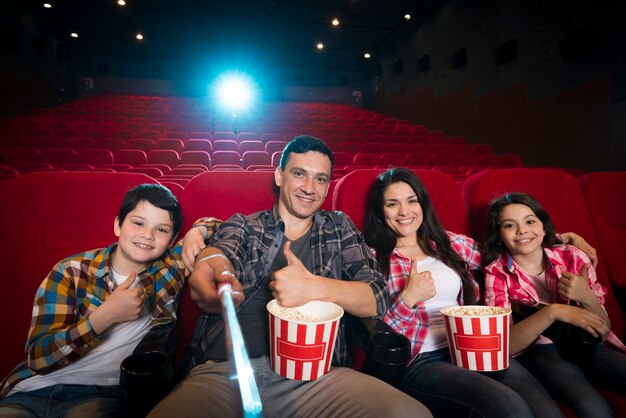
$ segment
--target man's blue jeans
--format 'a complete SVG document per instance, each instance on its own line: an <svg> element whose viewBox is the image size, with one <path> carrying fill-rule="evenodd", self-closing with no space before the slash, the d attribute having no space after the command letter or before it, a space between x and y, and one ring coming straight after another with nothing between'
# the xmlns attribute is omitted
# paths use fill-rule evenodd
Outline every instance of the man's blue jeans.
<svg viewBox="0 0 626 418"><path fill-rule="evenodd" d="M118 386L75 385L60 384L28 392L19 392L7 397L0 402L0 418L44 417L48 418L65 417L85 417L89 418L112 417L120 417L126 409L124 394Z"/></svg>

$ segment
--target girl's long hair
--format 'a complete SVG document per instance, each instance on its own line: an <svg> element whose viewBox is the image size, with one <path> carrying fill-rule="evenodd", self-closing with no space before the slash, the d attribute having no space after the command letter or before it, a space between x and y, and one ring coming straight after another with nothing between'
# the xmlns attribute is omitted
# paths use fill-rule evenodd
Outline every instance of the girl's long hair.
<svg viewBox="0 0 626 418"><path fill-rule="evenodd" d="M521 204L526 206L531 209L543 225L545 233L543 240L542 245L549 248L562 243L555 233L555 229L548 213L536 199L526 193L516 192L503 195L492 200L489 204L485 237L480 246L481 257L483 266L487 266L508 251L500 236L500 213L505 207L511 204Z"/></svg>
<svg viewBox="0 0 626 418"><path fill-rule="evenodd" d="M365 221L364 236L368 245L376 250L376 256L384 276L388 277L390 270L390 260L391 254L396 245L396 233L386 225L384 213L384 194L389 185L400 182L408 184L415 192L423 214L423 221L417 232L417 241L421 248L426 254L439 260L452 269L461 277L463 288L463 299L465 304L471 304L476 302L473 287L473 280L468 270L467 264L452 248L449 237L438 218L425 187L416 174L405 168L395 168L387 171L378 176L371 186L368 194Z"/></svg>

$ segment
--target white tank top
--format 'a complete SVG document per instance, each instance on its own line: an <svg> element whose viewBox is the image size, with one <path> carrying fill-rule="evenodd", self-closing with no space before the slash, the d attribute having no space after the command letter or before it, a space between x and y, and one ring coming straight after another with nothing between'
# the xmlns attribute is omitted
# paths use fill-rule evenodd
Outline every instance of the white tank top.
<svg viewBox="0 0 626 418"><path fill-rule="evenodd" d="M461 288L461 278L456 272L442 262L432 257L429 257L417 263L417 272L430 271L436 290L436 295L432 298L425 302L425 308L429 318L430 325L427 334L420 352L428 352L437 350L448 346L444 318L440 311L443 308L454 306L458 306L458 299Z"/></svg>

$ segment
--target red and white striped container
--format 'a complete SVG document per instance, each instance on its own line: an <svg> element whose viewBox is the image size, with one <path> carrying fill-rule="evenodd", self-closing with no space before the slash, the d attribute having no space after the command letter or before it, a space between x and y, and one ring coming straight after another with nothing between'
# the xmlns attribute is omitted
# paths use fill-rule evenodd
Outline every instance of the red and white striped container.
<svg viewBox="0 0 626 418"><path fill-rule="evenodd" d="M329 302L313 301L299 307L287 309L280 306L275 299L268 303L267 308L269 313L270 351L271 366L275 372L284 377L295 380L313 380L327 373L330 369L339 322L344 312L340 306ZM293 315L296 310L298 315Z"/></svg>
<svg viewBox="0 0 626 418"><path fill-rule="evenodd" d="M508 368L509 364L509 331L511 310L506 308L482 306L457 306L442 309L441 312L444 316L450 353L453 364L473 371L496 371Z"/></svg>

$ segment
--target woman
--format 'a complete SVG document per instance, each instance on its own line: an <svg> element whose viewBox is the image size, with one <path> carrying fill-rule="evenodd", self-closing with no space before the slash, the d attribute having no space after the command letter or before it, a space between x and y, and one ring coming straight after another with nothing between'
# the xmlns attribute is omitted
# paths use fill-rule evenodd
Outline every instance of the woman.
<svg viewBox="0 0 626 418"><path fill-rule="evenodd" d="M520 365L511 358L509 368L503 371L478 373L451 364L441 308L476 303L479 299L479 287L467 268L480 269L480 257L476 243L471 238L445 231L436 214L424 185L412 171L400 168L390 170L377 177L369 192L366 212L365 239L374 250L382 271L387 278L393 305L382 319L397 332L406 336L412 343L412 355L403 380L402 389L423 403L437 416L527 417L538 416L547 417L563 415L543 387Z"/></svg>

